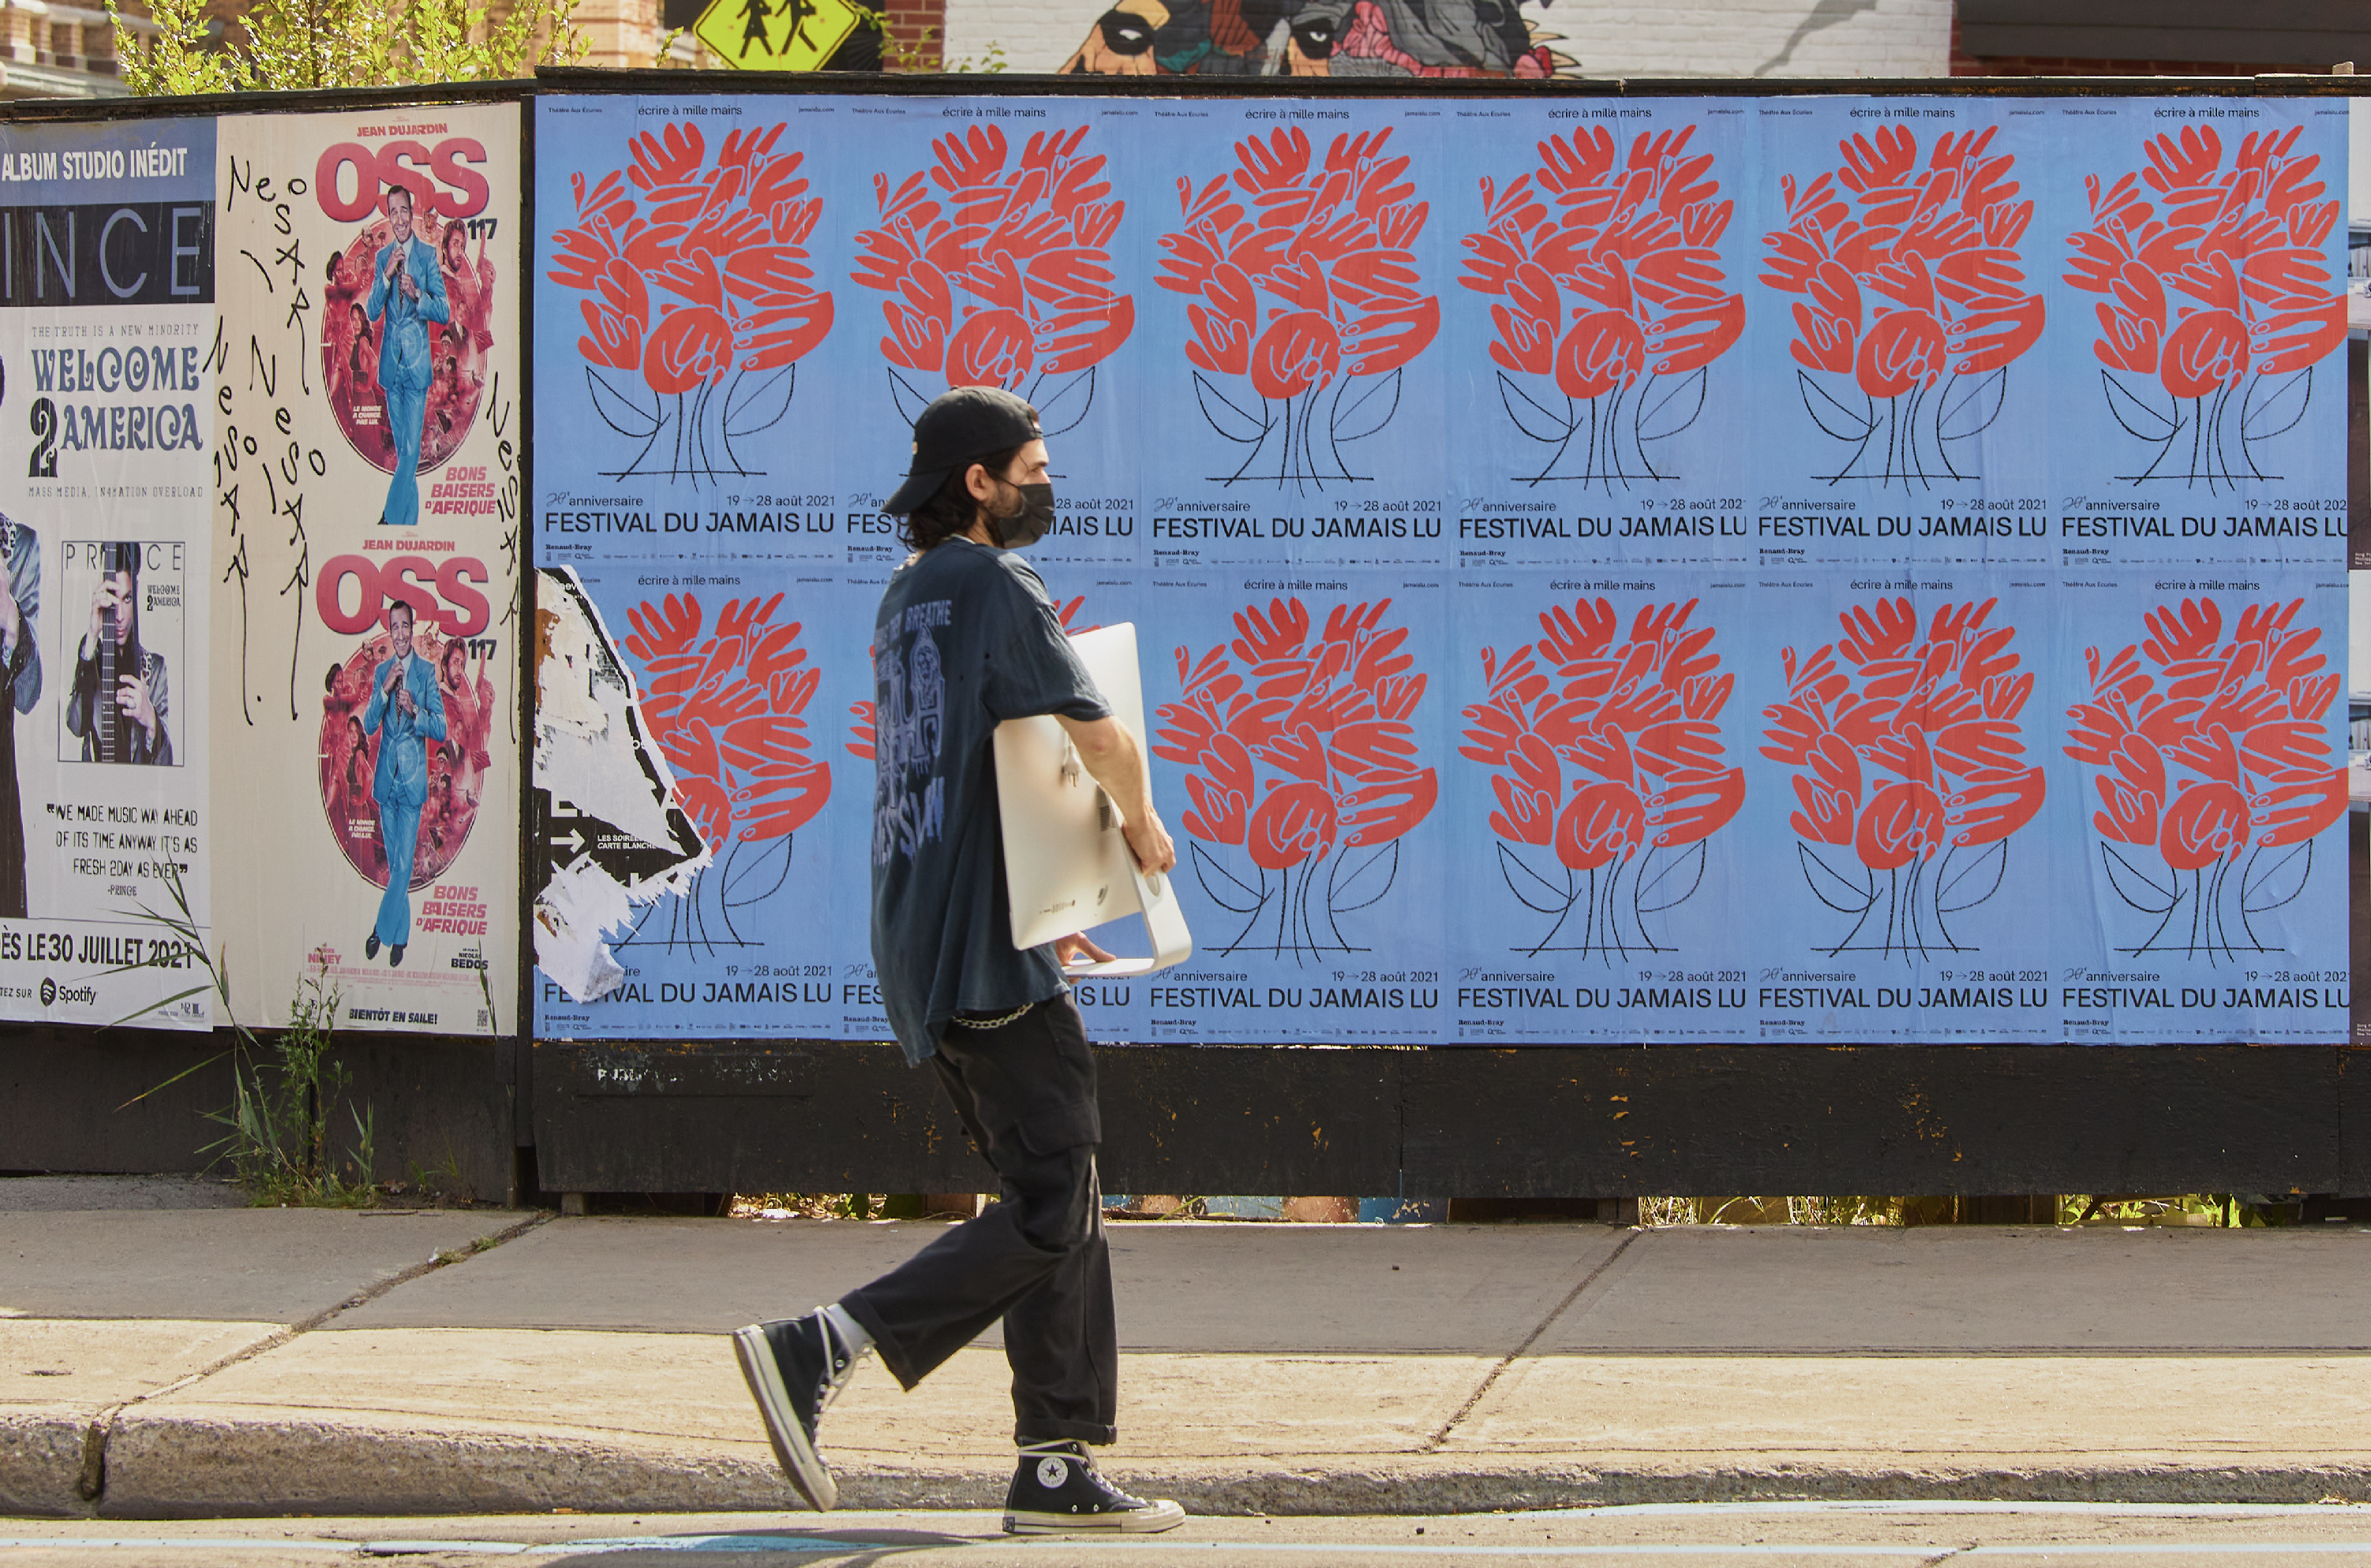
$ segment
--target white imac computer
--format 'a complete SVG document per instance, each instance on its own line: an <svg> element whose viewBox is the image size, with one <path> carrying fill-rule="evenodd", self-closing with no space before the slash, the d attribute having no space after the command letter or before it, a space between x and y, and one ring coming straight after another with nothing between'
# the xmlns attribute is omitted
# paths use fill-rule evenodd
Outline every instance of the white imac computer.
<svg viewBox="0 0 2371 1568"><path fill-rule="evenodd" d="M1025 949L1140 912L1151 940L1152 955L1065 966L1069 975L1121 977L1152 973L1186 962L1193 953L1190 934L1167 876L1143 874L1128 847L1117 813L1108 796L1085 771L1058 721L1049 716L1005 721L997 728L994 744L1014 945ZM1123 623L1075 635L1071 644L1116 714L1143 749L1146 736L1135 627Z"/></svg>

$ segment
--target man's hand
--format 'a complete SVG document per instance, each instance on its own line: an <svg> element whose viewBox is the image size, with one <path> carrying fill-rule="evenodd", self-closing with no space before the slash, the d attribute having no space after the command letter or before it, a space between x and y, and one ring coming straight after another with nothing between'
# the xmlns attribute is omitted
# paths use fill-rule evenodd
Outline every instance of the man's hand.
<svg viewBox="0 0 2371 1568"><path fill-rule="evenodd" d="M1156 812L1147 811L1140 819L1128 819L1123 824L1124 834L1139 865L1147 875L1164 873L1173 869L1177 860L1173 841Z"/></svg>
<svg viewBox="0 0 2371 1568"><path fill-rule="evenodd" d="M102 621L102 614L110 608L115 611L119 628L124 624L122 617L128 607L119 579L114 573L105 578L94 597L89 623L83 647L83 657L95 659L107 639Z"/></svg>
<svg viewBox="0 0 2371 1568"><path fill-rule="evenodd" d="M1056 715L1089 774L1102 786L1121 818L1124 835L1139 866L1149 874L1167 871L1174 865L1176 857L1171 838L1153 806L1142 754L1133 736L1113 717L1082 721Z"/></svg>
<svg viewBox="0 0 2371 1568"><path fill-rule="evenodd" d="M402 244L391 244L383 268L382 276L383 281L391 281L398 268L403 264L406 248Z"/></svg>
<svg viewBox="0 0 2371 1568"><path fill-rule="evenodd" d="M1081 933L1056 939L1054 944L1058 963L1066 967L1087 962L1110 962L1116 956L1103 949Z"/></svg>
<svg viewBox="0 0 2371 1568"><path fill-rule="evenodd" d="M122 713L153 737L156 723L156 716L144 680L135 675L120 676L117 703Z"/></svg>

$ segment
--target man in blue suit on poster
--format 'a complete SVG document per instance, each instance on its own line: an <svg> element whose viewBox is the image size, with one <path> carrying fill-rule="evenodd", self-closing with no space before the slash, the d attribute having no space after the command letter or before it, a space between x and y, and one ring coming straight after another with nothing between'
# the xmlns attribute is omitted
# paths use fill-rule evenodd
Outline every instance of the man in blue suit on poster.
<svg viewBox="0 0 2371 1568"><path fill-rule="evenodd" d="M384 525L416 525L420 517L417 477L425 418L427 393L434 377L428 323L449 323L450 308L435 249L413 234L414 194L402 185L390 188L384 201L392 231L390 241L376 253L365 314L374 322L385 320L376 377L384 394L385 415L395 449L393 472L380 523Z"/></svg>
<svg viewBox="0 0 2371 1568"><path fill-rule="evenodd" d="M364 732L380 735L372 794L379 808L379 833L387 865L387 882L375 927L364 946L366 957L375 958L383 943L390 950L390 967L402 964L411 918L409 894L422 806L427 795L427 744L446 739L445 715L435 673L428 661L414 654L411 640L415 613L410 603L398 600L386 613L392 654L374 671L372 695L362 720Z"/></svg>

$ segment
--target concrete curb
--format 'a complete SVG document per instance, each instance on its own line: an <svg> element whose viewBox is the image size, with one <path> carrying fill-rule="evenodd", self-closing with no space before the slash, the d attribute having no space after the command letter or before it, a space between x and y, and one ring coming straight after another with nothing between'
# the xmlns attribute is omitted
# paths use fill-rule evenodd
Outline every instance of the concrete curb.
<svg viewBox="0 0 2371 1568"><path fill-rule="evenodd" d="M0 1427L0 1507L15 1513L133 1518L201 1518L291 1514L386 1516L577 1511L666 1513L798 1510L801 1506L761 1447L487 1429L371 1427L333 1422L124 1417L107 1442L104 1493L95 1505L79 1494L85 1428L62 1420ZM1738 1462L1675 1456L1670 1463L1591 1463L1574 1456L1371 1455L1196 1461L1115 1459L1114 1477L1137 1493L1169 1497L1203 1515L1412 1515L1658 1503L1797 1500L1923 1501L1964 1499L2197 1504L2371 1501L2371 1464L2269 1457L2239 1462L2189 1462L2170 1454L2099 1459L2056 1455L1913 1464L1761 1457ZM847 1455L835 1467L844 1508L857 1509L996 1509L1011 1474L1002 1465L903 1466Z"/></svg>
<svg viewBox="0 0 2371 1568"><path fill-rule="evenodd" d="M89 1513L92 1509L82 1490L90 1419L64 1413L0 1412L0 1514L61 1516Z"/></svg>

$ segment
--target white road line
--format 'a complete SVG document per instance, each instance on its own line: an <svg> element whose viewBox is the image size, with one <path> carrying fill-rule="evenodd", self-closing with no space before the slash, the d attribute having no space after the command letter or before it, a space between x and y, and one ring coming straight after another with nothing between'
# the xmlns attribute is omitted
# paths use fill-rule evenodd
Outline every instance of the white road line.
<svg viewBox="0 0 2371 1568"><path fill-rule="evenodd" d="M1482 1544L1447 1540L1328 1543L1093 1537L995 1538L948 1541L941 1550L968 1546L1062 1551L1179 1552L1456 1559L1659 1559L1821 1557L1926 1562L1948 1551L1955 1561L1967 1558L2176 1557L2192 1560L2282 1554L2371 1557L2371 1541L1982 1544L1955 1550L1942 1544L1690 1543L1594 1543ZM879 1551L883 1545L860 1539L755 1533L614 1537L534 1543L463 1539L391 1539L373 1541L203 1537L0 1538L0 1549L153 1551L170 1549L297 1552L398 1558L435 1552L532 1557L625 1553L860 1553Z"/></svg>
<svg viewBox="0 0 2371 1568"><path fill-rule="evenodd" d="M260 1539L156 1538L0 1538L0 1550L110 1550L154 1551L164 1548L200 1550L270 1550L317 1552L355 1552L360 1543L325 1540L275 1541Z"/></svg>
<svg viewBox="0 0 2371 1568"><path fill-rule="evenodd" d="M1824 1501L1648 1504L1528 1511L1518 1516L1528 1519L1630 1517L1685 1517L1720 1515L1776 1516L1860 1515L2065 1515L2103 1517L2296 1517L2313 1514L2336 1515L2350 1505L2342 1504L2135 1504L2027 1501Z"/></svg>

